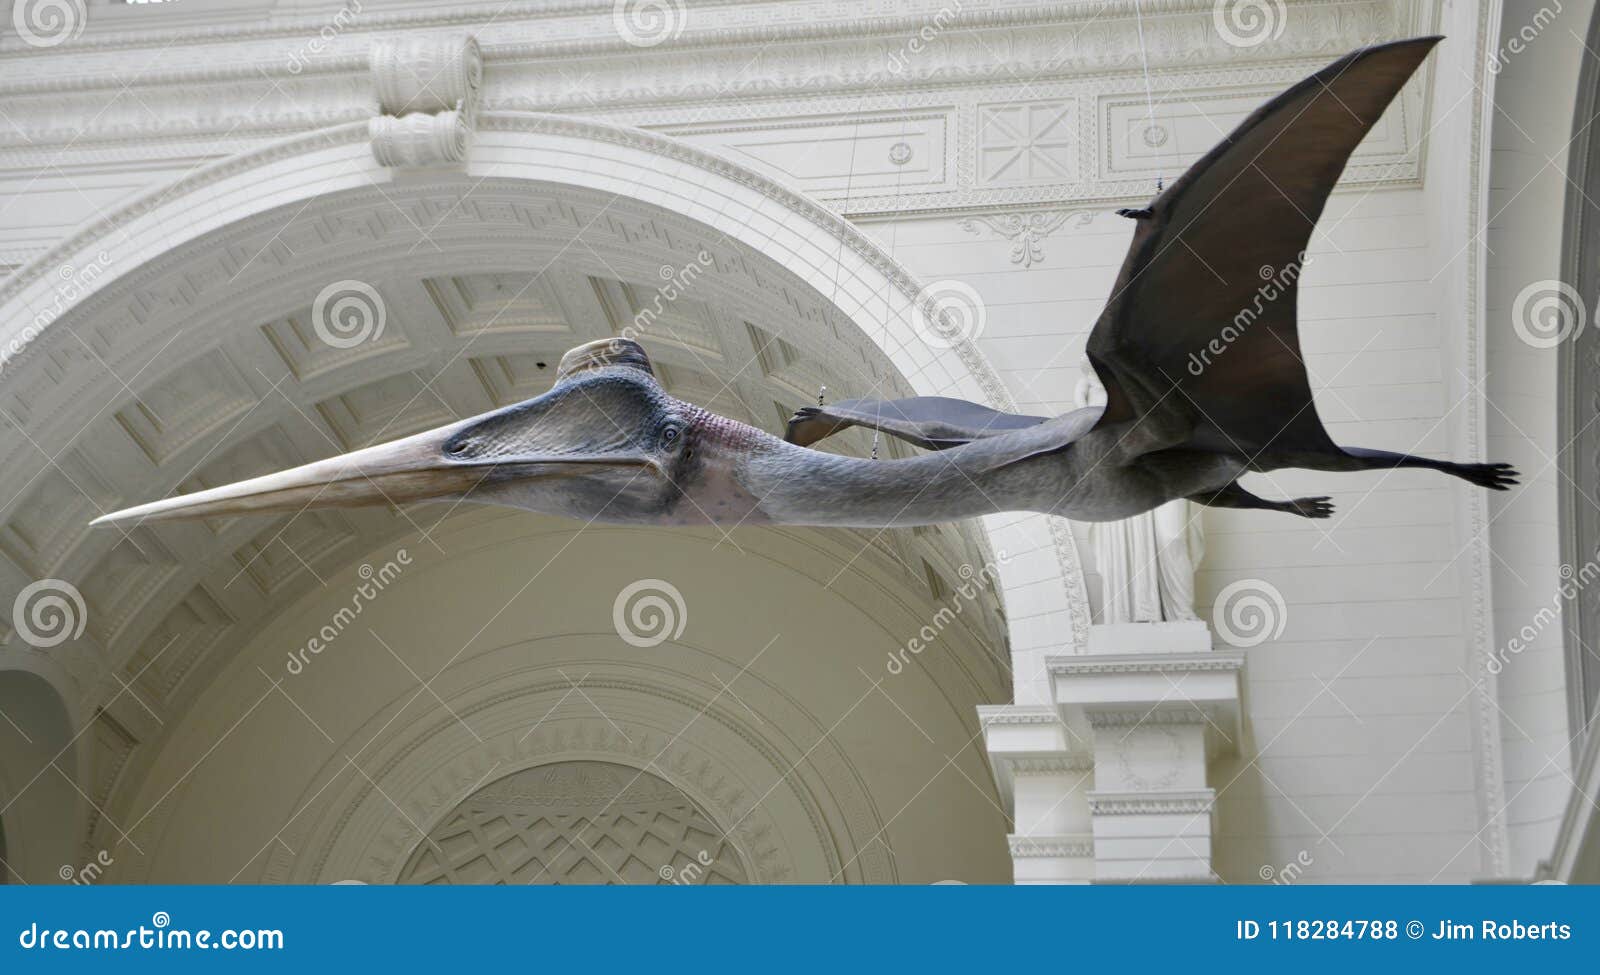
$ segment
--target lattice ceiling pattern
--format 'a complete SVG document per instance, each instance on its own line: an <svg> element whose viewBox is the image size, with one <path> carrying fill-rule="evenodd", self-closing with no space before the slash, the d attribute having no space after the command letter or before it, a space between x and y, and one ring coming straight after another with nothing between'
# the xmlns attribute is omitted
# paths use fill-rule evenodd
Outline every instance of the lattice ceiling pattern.
<svg viewBox="0 0 1600 975"><path fill-rule="evenodd" d="M610 762L574 761L530 768L489 784L462 802L420 843L398 879L400 883L433 884L742 884L748 880L740 855L708 816L683 791L653 774Z"/></svg>

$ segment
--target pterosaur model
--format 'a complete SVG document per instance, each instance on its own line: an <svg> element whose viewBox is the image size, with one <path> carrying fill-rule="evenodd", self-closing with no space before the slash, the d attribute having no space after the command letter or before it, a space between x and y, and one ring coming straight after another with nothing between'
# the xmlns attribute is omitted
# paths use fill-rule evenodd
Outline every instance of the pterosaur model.
<svg viewBox="0 0 1600 975"><path fill-rule="evenodd" d="M453 498L518 507L590 521L659 525L762 524L880 527L936 523L1007 510L1032 510L1092 521L1121 519L1180 497L1215 506L1283 511L1314 519L1332 514L1326 497L1274 502L1254 496L1236 482L1243 473L1293 467L1329 471L1426 467L1501 491L1517 481L1506 464L1465 464L1334 444L1317 415L1297 336L1297 284L1311 232L1349 156L1439 38L1421 38L1362 49L1337 61L1266 103L1144 209L1120 211L1138 226L1111 298L1088 340L1088 355L1107 392L1107 403L1052 418L1017 416L952 399L857 400L799 410L783 440L673 398L657 382L644 348L629 339L600 339L567 352L551 391L522 403L416 435L270 475L118 511L97 521L125 522ZM871 427L932 451L907 459L876 461L819 452L808 445L852 424Z"/></svg>

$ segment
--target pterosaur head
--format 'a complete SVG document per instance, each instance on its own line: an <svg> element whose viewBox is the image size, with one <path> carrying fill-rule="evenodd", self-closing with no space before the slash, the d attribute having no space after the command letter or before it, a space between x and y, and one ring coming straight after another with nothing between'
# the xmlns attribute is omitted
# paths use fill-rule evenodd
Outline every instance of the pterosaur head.
<svg viewBox="0 0 1600 975"><path fill-rule="evenodd" d="M315 507L391 504L432 499L464 498L591 520L651 523L705 520L683 515L685 493L705 482L705 455L715 444L692 445L695 424L709 415L668 395L657 382L643 348L628 339L604 339L572 349L562 359L553 389L537 398L423 433L261 477L119 511L97 519L95 524L206 517L262 512L295 512Z"/></svg>

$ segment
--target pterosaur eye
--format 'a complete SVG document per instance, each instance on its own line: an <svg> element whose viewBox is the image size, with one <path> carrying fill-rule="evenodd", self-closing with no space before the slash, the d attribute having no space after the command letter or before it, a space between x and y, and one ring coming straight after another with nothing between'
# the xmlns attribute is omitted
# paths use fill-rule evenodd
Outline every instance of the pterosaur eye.
<svg viewBox="0 0 1600 975"><path fill-rule="evenodd" d="M661 435L664 446L670 446L676 443L681 434L681 429L675 424L669 424L664 427Z"/></svg>

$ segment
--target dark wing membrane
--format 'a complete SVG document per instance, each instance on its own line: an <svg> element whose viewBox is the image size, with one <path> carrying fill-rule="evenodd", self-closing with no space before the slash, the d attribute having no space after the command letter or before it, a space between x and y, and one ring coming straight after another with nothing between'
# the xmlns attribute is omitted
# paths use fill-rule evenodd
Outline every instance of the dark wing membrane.
<svg viewBox="0 0 1600 975"><path fill-rule="evenodd" d="M1034 426L1047 418L1006 413L964 400L941 397L915 397L896 400L853 399L822 406L801 408L788 422L784 438L792 443L807 446L850 426L862 426L878 430L927 449L940 450L968 443L973 440Z"/></svg>
<svg viewBox="0 0 1600 975"><path fill-rule="evenodd" d="M1296 299L1303 254L1319 216L1350 155L1440 37L1428 37L1366 48L1340 59L1261 107L1158 197L1139 225L1111 298L1088 340L1088 353L1108 391L1107 421L1132 419L1158 409L1181 409L1195 426L1189 446L1250 456L1262 451L1337 451L1315 410L1297 333Z"/></svg>

